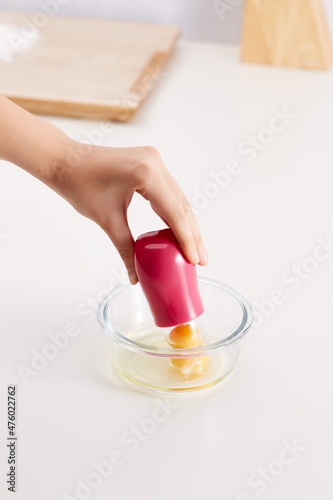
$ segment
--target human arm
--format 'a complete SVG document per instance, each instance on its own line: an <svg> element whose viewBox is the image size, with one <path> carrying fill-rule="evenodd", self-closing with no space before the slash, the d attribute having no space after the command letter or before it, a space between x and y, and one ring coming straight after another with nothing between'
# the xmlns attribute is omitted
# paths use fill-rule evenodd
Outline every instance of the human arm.
<svg viewBox="0 0 333 500"><path fill-rule="evenodd" d="M190 262L203 265L207 264L207 253L204 248L197 221L184 194L165 166L157 150L151 147L114 148L82 144L70 138L59 129L29 113L0 95L0 157L19 166L46 184L70 203L78 212L94 221L107 233L125 263L131 283L135 283L137 279L134 266L133 250L134 240L127 221L127 209L136 191L150 202L152 208L173 231L185 255Z"/></svg>

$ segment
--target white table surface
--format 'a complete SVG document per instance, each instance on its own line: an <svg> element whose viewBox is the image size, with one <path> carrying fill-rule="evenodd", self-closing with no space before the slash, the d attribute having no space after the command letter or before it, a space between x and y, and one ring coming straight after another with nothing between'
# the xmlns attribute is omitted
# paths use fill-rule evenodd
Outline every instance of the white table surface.
<svg viewBox="0 0 333 500"><path fill-rule="evenodd" d="M274 289L279 289L282 304L276 305L243 344L239 362L232 374L217 387L186 396L172 396L167 402L177 406L149 433L129 444L125 440L137 425L147 429L147 419L167 397L139 390L119 379L111 366L107 342L94 316L94 303L124 275L121 261L105 234L45 186L15 166L0 162L0 301L1 349L0 428L1 498L15 498L6 489L6 393L8 383L18 385L18 462L17 499L31 500L76 498L119 499L263 500L332 498L333 347L332 306L333 256L322 249L316 255L322 262L311 260L319 241L333 236L332 216L333 146L333 74L240 65L237 46L181 40L159 85L130 124L116 124L103 137L104 146L154 145L192 202L194 190L207 191L211 173L223 170L231 159L239 162L238 172L198 216L211 263L198 273L228 283L247 296L256 305L269 298ZM80 331L58 355L24 384L17 368L21 365L31 368L32 350L42 351L52 334L63 331L72 322ZM95 470L92 463L105 461L114 450L121 454L121 462L92 492L75 496L76 479L84 481ZM130 223L135 235L164 226L138 195L130 208ZM77 140L99 127L98 122L50 117L46 118ZM238 150L242 142L257 134L272 141L252 159ZM273 139L262 130L283 108L294 117ZM298 283L290 280L293 265L300 265L304 274Z"/></svg>

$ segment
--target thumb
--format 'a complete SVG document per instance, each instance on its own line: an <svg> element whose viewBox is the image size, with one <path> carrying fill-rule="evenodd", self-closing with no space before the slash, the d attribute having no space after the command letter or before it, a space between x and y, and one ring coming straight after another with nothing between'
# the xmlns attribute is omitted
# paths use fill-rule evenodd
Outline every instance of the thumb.
<svg viewBox="0 0 333 500"><path fill-rule="evenodd" d="M126 212L114 212L109 225L105 230L118 252L124 263L127 270L130 283L134 285L138 282L134 264L134 239L128 225Z"/></svg>

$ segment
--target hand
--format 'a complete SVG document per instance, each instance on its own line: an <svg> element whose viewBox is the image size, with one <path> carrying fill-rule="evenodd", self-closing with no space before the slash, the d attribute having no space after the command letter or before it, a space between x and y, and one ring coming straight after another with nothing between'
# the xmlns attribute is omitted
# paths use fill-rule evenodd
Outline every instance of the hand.
<svg viewBox="0 0 333 500"><path fill-rule="evenodd" d="M197 221L184 194L165 166L157 150L151 147L113 148L85 145L70 140L67 145L65 154L55 169L51 187L71 203L78 212L94 221L106 232L117 249L126 266L130 282L134 284L138 281L134 265L134 240L127 221L127 210L134 193L137 192L150 202L152 208L173 231L187 259L194 264L207 265L208 257L202 241Z"/></svg>
<svg viewBox="0 0 333 500"><path fill-rule="evenodd" d="M205 265L207 262L207 253L204 247L196 219L184 194L164 165L158 152L152 147L108 148L78 143L67 137L62 131L27 112L4 97L0 95L0 157L16 164L49 186L70 202L77 211L99 224L109 236L123 260L127 269L130 281L134 284L137 280L133 255L134 242L127 220L127 209L135 192L139 193L150 202L153 209L173 231L186 257L191 263Z"/></svg>

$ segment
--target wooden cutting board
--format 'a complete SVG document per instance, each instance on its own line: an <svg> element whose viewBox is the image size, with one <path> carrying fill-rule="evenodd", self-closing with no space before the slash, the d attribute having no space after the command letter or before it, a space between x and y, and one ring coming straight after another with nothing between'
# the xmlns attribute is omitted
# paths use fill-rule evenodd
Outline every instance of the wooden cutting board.
<svg viewBox="0 0 333 500"><path fill-rule="evenodd" d="M321 0L246 0L245 5L242 44L242 61L253 63L324 70L328 70L331 66L333 55L333 48L329 28Z"/></svg>
<svg viewBox="0 0 333 500"><path fill-rule="evenodd" d="M0 12L0 92L29 111L36 113L99 119L107 119L126 122L132 117L148 94L162 78L161 69L172 50L180 34L179 28L167 26L57 17L53 18L42 17L38 18L24 14ZM37 27L36 22L42 23L44 18L44 26Z"/></svg>

